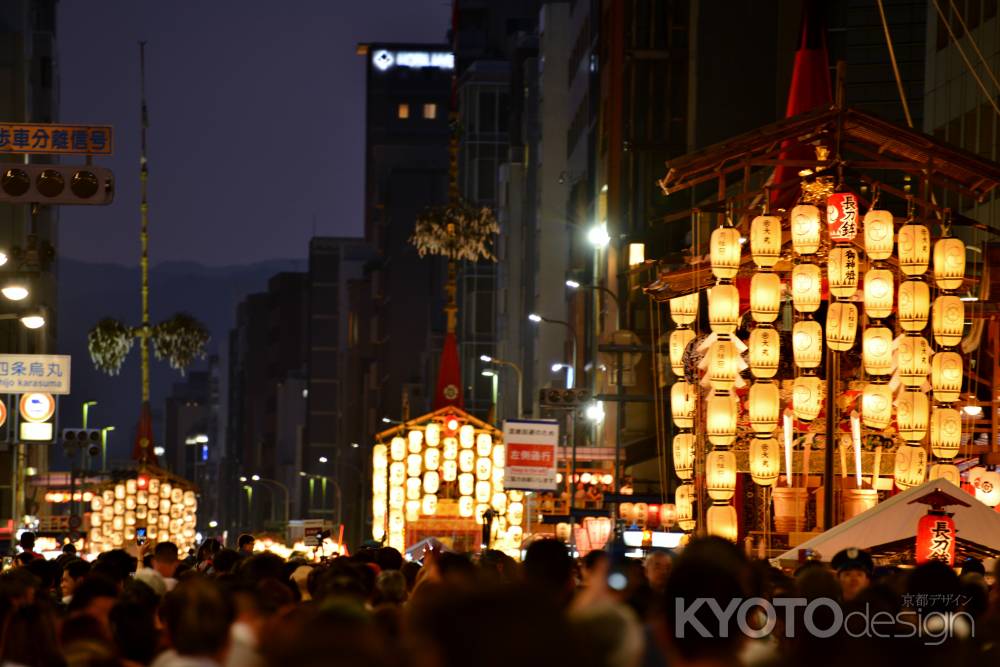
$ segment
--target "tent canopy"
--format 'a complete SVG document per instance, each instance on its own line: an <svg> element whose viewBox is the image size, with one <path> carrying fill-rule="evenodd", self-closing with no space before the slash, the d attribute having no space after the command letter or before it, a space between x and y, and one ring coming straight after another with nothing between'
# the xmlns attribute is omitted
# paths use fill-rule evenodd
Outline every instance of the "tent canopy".
<svg viewBox="0 0 1000 667"><path fill-rule="evenodd" d="M910 502L937 489L968 502L968 506L951 505L944 509L953 515L958 538L965 542L984 547L992 551L1000 551L1000 515L953 484L943 479L935 479L896 495L870 509L782 554L779 560L797 560L800 549L811 549L827 562L840 550L853 547L869 550L891 543L914 540L919 519L927 513L929 505Z"/></svg>

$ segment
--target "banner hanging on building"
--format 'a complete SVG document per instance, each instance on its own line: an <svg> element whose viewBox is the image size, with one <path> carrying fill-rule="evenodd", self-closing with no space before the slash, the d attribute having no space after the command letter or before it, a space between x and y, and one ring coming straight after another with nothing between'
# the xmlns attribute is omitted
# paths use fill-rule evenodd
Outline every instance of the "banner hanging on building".
<svg viewBox="0 0 1000 667"><path fill-rule="evenodd" d="M557 451L559 435L558 421L553 420L504 420L503 431L505 450L505 467L504 486L508 489L535 491L554 491L557 487Z"/></svg>

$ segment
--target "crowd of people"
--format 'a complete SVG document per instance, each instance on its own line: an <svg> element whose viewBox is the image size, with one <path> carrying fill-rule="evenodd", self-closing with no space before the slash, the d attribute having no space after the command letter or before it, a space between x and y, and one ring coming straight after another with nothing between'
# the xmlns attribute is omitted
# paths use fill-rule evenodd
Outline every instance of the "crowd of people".
<svg viewBox="0 0 1000 667"><path fill-rule="evenodd" d="M90 563L77 557L70 548L51 561L35 553L31 534L24 534L16 561L0 575L1 666L306 667L325 665L388 667L528 666L665 667L920 665L945 662L948 666L997 664L1000 654L1000 591L993 575L971 560L959 572L939 562L911 568L875 568L869 555L856 549L837 554L831 565L808 560L791 573L749 558L732 544L715 538L695 538L679 553L655 551L639 561L611 548L574 559L564 543L546 538L529 544L522 563L491 549L475 555L429 550L418 563L389 548L371 548L320 563L255 551L253 536L241 536L234 550L208 539L195 554L182 554L169 542L105 552ZM873 634L845 624L834 632L820 632L860 611L883 619ZM775 617L767 605L799 599Z"/></svg>

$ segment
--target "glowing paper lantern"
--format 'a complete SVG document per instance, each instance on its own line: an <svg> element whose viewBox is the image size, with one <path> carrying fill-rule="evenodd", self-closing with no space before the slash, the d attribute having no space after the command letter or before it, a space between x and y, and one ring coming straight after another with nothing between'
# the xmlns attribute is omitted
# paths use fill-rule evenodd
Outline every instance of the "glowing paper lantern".
<svg viewBox="0 0 1000 667"><path fill-rule="evenodd" d="M892 363L892 330L881 326L866 328L863 335L863 359L866 372L872 375L891 375Z"/></svg>
<svg viewBox="0 0 1000 667"><path fill-rule="evenodd" d="M799 264L794 267L792 274L792 290L793 306L798 312L807 313L815 312L819 308L822 298L822 279L820 266L814 264Z"/></svg>
<svg viewBox="0 0 1000 667"><path fill-rule="evenodd" d="M402 462L393 462L389 468L389 484L392 486L401 486L405 483L406 473L406 465Z"/></svg>
<svg viewBox="0 0 1000 667"><path fill-rule="evenodd" d="M475 496L476 502L485 504L490 502L492 494L492 488L490 482L481 480L475 483Z"/></svg>
<svg viewBox="0 0 1000 667"><path fill-rule="evenodd" d="M780 472L781 455L778 442L774 437L768 438L755 438L751 440L749 455L749 463L751 478L757 484L763 486L772 486L777 482Z"/></svg>
<svg viewBox="0 0 1000 667"><path fill-rule="evenodd" d="M835 302L829 304L826 325L826 338L828 346L833 350L840 351L850 350L853 346L855 341L858 319L858 312L853 303Z"/></svg>
<svg viewBox="0 0 1000 667"><path fill-rule="evenodd" d="M735 493L736 473L736 458L734 453L729 450L714 449L706 456L706 487L709 497L716 501L725 501L731 499Z"/></svg>
<svg viewBox="0 0 1000 667"><path fill-rule="evenodd" d="M390 453L393 461L402 461L406 458L407 445L406 441L401 437L393 437L390 443Z"/></svg>
<svg viewBox="0 0 1000 667"><path fill-rule="evenodd" d="M470 473L463 473L458 476L458 481L459 493L464 496L470 496L473 494L475 486L475 477Z"/></svg>
<svg viewBox="0 0 1000 667"><path fill-rule="evenodd" d="M890 423L892 415L892 392L887 384L881 384L867 383L862 393L862 418L865 425L875 429L886 429Z"/></svg>
<svg viewBox="0 0 1000 667"><path fill-rule="evenodd" d="M894 469L894 479L896 486L902 489L906 489L923 483L925 477L927 465L927 453L921 446L903 444L899 447L896 453Z"/></svg>
<svg viewBox="0 0 1000 667"><path fill-rule="evenodd" d="M689 433L680 433L674 436L673 443L673 464L675 472L678 478L685 480L691 479L695 453L695 443L693 434Z"/></svg>
<svg viewBox="0 0 1000 667"><path fill-rule="evenodd" d="M817 418L822 408L823 400L823 392L822 381L816 376L801 376L794 379L792 394L792 406L796 418L803 421L811 421Z"/></svg>
<svg viewBox="0 0 1000 667"><path fill-rule="evenodd" d="M473 450L461 450L459 454L459 469L464 473L470 473L474 471L475 465L475 456Z"/></svg>
<svg viewBox="0 0 1000 667"><path fill-rule="evenodd" d="M443 440L442 454L445 460L453 460L457 458L458 452L458 442L456 438L448 437Z"/></svg>
<svg viewBox="0 0 1000 667"><path fill-rule="evenodd" d="M424 440L428 447L438 447L440 442L440 425L435 422L431 422L425 427Z"/></svg>
<svg viewBox="0 0 1000 667"><path fill-rule="evenodd" d="M479 433L476 437L476 452L478 457L489 457L493 446L492 436L488 433Z"/></svg>
<svg viewBox="0 0 1000 667"><path fill-rule="evenodd" d="M412 454L418 454L422 451L423 445L423 432L415 429L408 432L408 451Z"/></svg>
<svg viewBox="0 0 1000 667"><path fill-rule="evenodd" d="M420 498L416 499L408 499L405 506L405 520L409 522L414 522L419 521L421 505Z"/></svg>
<svg viewBox="0 0 1000 667"><path fill-rule="evenodd" d="M828 275L830 292L835 296L842 298L851 297L857 290L859 279L860 260L858 252L852 247L836 247L830 250L828 261Z"/></svg>
<svg viewBox="0 0 1000 667"><path fill-rule="evenodd" d="M437 471L440 465L440 450L436 448L428 448L424 450L424 469L431 471Z"/></svg>
<svg viewBox="0 0 1000 667"><path fill-rule="evenodd" d="M706 430L710 443L719 446L731 445L735 438L738 414L738 403L736 397L727 393L715 393L708 398L706 408Z"/></svg>
<svg viewBox="0 0 1000 667"><path fill-rule="evenodd" d="M928 510L930 511L919 519L916 534L915 562L919 565L932 561L940 561L950 566L954 566L957 538L954 520L942 511Z"/></svg>
<svg viewBox="0 0 1000 667"><path fill-rule="evenodd" d="M678 428L689 428L693 427L694 418L697 395L697 391L695 387L683 380L679 380L672 385L671 394L671 408L673 421Z"/></svg>
<svg viewBox="0 0 1000 667"><path fill-rule="evenodd" d="M752 374L758 378L765 379L774 377L779 366L780 358L780 336L777 330L769 327L758 327L751 332L748 345L749 349L749 361Z"/></svg>
<svg viewBox="0 0 1000 667"><path fill-rule="evenodd" d="M678 486L675 492L675 504L677 519L677 524L682 530L689 531L693 529L695 525L693 518L694 487L690 484L685 484Z"/></svg>
<svg viewBox="0 0 1000 667"><path fill-rule="evenodd" d="M475 469L477 480L488 480L491 478L492 470L492 462L490 458L486 457L482 457L477 460Z"/></svg>
<svg viewBox="0 0 1000 667"><path fill-rule="evenodd" d="M952 237L938 239L934 246L934 275L937 286L944 290L954 290L960 288L964 279L965 267L965 245L960 239Z"/></svg>
<svg viewBox="0 0 1000 667"><path fill-rule="evenodd" d="M674 298L670 300L670 310L671 316L675 324L682 326L692 324L697 317L699 297L699 293L695 293L684 296Z"/></svg>
<svg viewBox="0 0 1000 667"><path fill-rule="evenodd" d="M870 318L879 319L888 317L892 312L894 292L893 276L890 270L882 269L871 269L865 274L864 297L865 312Z"/></svg>
<svg viewBox="0 0 1000 667"><path fill-rule="evenodd" d="M456 480L458 472L457 460L447 460L442 462L441 471L442 480L446 482L451 482Z"/></svg>
<svg viewBox="0 0 1000 667"><path fill-rule="evenodd" d="M845 192L837 192L827 196L827 219L828 233L831 241L838 242L852 241L856 236L858 231L858 205L857 198L853 193Z"/></svg>
<svg viewBox="0 0 1000 667"><path fill-rule="evenodd" d="M980 480L975 493L977 499L990 507L995 507L1000 504L1000 473L993 471L986 471L981 474Z"/></svg>
<svg viewBox="0 0 1000 667"><path fill-rule="evenodd" d="M792 335L794 360L796 365L801 368L808 369L817 367L821 364L823 349L823 333L821 325L813 320L805 320L794 323Z"/></svg>
<svg viewBox="0 0 1000 667"><path fill-rule="evenodd" d="M425 494L435 494L439 491L440 479L438 473L434 471L428 471L424 473L423 480L423 490Z"/></svg>
<svg viewBox="0 0 1000 667"><path fill-rule="evenodd" d="M406 486L406 496L408 500L419 500L422 494L422 480L418 477L411 477L407 479Z"/></svg>
<svg viewBox="0 0 1000 667"><path fill-rule="evenodd" d="M751 280L750 295L751 312L754 321L761 323L770 323L776 320L780 311L782 290L781 281L778 275L770 272L760 272L755 274Z"/></svg>
<svg viewBox="0 0 1000 667"><path fill-rule="evenodd" d="M491 453L494 468L503 468L505 464L505 448L503 444L494 444Z"/></svg>
<svg viewBox="0 0 1000 667"><path fill-rule="evenodd" d="M709 507L706 516L706 523L708 534L730 541L736 541L737 537L737 520L735 508L730 505L714 505Z"/></svg>
<svg viewBox="0 0 1000 667"><path fill-rule="evenodd" d="M904 331L913 332L920 332L926 327L930 305L930 297L929 286L921 280L907 280L900 284L898 294L898 318L900 326Z"/></svg>
<svg viewBox="0 0 1000 667"><path fill-rule="evenodd" d="M931 412L930 423L930 441L932 452L936 458L948 460L952 459L959 453L962 437L962 425L961 414L958 409L943 407L934 407Z"/></svg>
<svg viewBox="0 0 1000 667"><path fill-rule="evenodd" d="M756 216L751 223L750 240L752 258L760 268L769 268L774 266L780 258L782 233L781 228L781 219L777 216Z"/></svg>
<svg viewBox="0 0 1000 667"><path fill-rule="evenodd" d="M898 250L900 270L906 275L915 276L921 275L926 272L929 264L931 244L930 230L924 225L907 224L901 227L898 233Z"/></svg>
<svg viewBox="0 0 1000 667"><path fill-rule="evenodd" d="M736 285L715 285L708 290L709 308L709 320L712 331L721 334L730 334L736 331L739 321L739 293Z"/></svg>
<svg viewBox="0 0 1000 667"><path fill-rule="evenodd" d="M731 227L720 227L713 230L710 241L710 262L713 273L717 279L730 279L736 276L739 269L741 252L740 235L738 229Z"/></svg>
<svg viewBox="0 0 1000 667"><path fill-rule="evenodd" d="M407 456L406 464L407 470L407 474L412 477L419 476L422 471L422 458L420 454L411 454Z"/></svg>
<svg viewBox="0 0 1000 667"><path fill-rule="evenodd" d="M963 364L961 356L957 352L943 351L934 354L931 365L931 381L935 400L944 403L950 403L958 400L961 388L963 369Z"/></svg>
<svg viewBox="0 0 1000 667"><path fill-rule="evenodd" d="M756 434L771 434L777 426L780 413L780 392L777 384L772 382L755 382L750 388L747 402L750 424Z"/></svg>
<svg viewBox="0 0 1000 667"><path fill-rule="evenodd" d="M707 355L708 359L707 374L712 387L719 390L729 390L733 385L737 376L739 356L734 343L731 339L719 337L710 347Z"/></svg>
<svg viewBox="0 0 1000 667"><path fill-rule="evenodd" d="M889 211L881 210L869 210L864 217L864 239L865 251L871 260L885 260L891 256L893 247L893 217Z"/></svg>
<svg viewBox="0 0 1000 667"><path fill-rule="evenodd" d="M928 475L928 480L943 479L948 481L961 488L961 474L957 466L950 464L935 464L930 467Z"/></svg>
<svg viewBox="0 0 1000 667"><path fill-rule="evenodd" d="M924 438L927 432L929 417L929 401L927 395L920 391L903 391L899 396L896 404L897 424L900 437L908 442L918 442Z"/></svg>
<svg viewBox="0 0 1000 667"><path fill-rule="evenodd" d="M790 228L792 244L795 252L803 255L814 254L818 249L820 241L820 212L818 207L806 204L796 206L792 209L790 217Z"/></svg>
<svg viewBox="0 0 1000 667"><path fill-rule="evenodd" d="M942 295L935 299L932 312L932 328L935 341L943 347L955 347L961 342L964 325L964 304L958 296Z"/></svg>
<svg viewBox="0 0 1000 667"><path fill-rule="evenodd" d="M929 344L923 336L901 336L896 353L896 362L902 384L908 387L920 387L926 382L926 378L930 371L931 350Z"/></svg>
<svg viewBox="0 0 1000 667"><path fill-rule="evenodd" d="M682 328L671 332L669 338L669 356L671 368L674 373L679 376L684 376L684 353L688 345L695 337L695 333L692 329Z"/></svg>
<svg viewBox="0 0 1000 667"><path fill-rule="evenodd" d="M387 458L388 454L386 446L383 444L377 444L373 446L372 452L373 468L377 470L386 470L388 463ZM139 501L141 504L145 504L147 496L147 492L142 490L140 498L144 499Z"/></svg>
<svg viewBox="0 0 1000 667"><path fill-rule="evenodd" d="M425 516L433 516L436 514L437 504L437 495L429 494L423 497L421 504L421 513Z"/></svg>
<svg viewBox="0 0 1000 667"><path fill-rule="evenodd" d="M669 528L675 525L677 520L676 513L676 508L674 504L668 503L664 503L660 508L660 514L659 518L661 527Z"/></svg>
<svg viewBox="0 0 1000 667"><path fill-rule="evenodd" d="M462 449L472 448L474 446L475 436L475 428L470 424L464 424L459 429L459 443Z"/></svg>

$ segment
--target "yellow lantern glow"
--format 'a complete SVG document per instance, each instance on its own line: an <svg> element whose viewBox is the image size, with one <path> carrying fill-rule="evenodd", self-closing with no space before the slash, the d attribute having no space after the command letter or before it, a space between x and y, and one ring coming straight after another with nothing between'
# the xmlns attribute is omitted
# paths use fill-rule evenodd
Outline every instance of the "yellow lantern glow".
<svg viewBox="0 0 1000 667"><path fill-rule="evenodd" d="M961 342L965 319L964 304L958 296L942 295L935 299L932 312L932 328L935 341L943 347L955 347Z"/></svg>
<svg viewBox="0 0 1000 667"><path fill-rule="evenodd" d="M673 443L673 464L675 472L678 478L685 480L691 479L695 452L695 443L693 434L687 433L680 433L674 436Z"/></svg>
<svg viewBox="0 0 1000 667"><path fill-rule="evenodd" d="M988 506L992 508L1000 504L1000 473L992 471L984 471L980 478L980 484L976 487L975 492L976 499Z"/></svg>
<svg viewBox="0 0 1000 667"><path fill-rule="evenodd" d="M726 446L732 444L735 438L738 413L738 402L735 396L727 393L714 393L708 398L706 408L706 429L710 443L719 446Z"/></svg>
<svg viewBox="0 0 1000 667"><path fill-rule="evenodd" d="M778 442L774 437L767 438L753 438L750 445L749 462L751 477L756 484L763 486L772 486L777 482L780 472L781 455Z"/></svg>
<svg viewBox="0 0 1000 667"><path fill-rule="evenodd" d="M453 460L457 458L458 452L458 440L452 437L448 437L443 440L442 454L445 460Z"/></svg>
<svg viewBox="0 0 1000 667"><path fill-rule="evenodd" d="M684 353L688 345L695 337L695 333L692 329L682 328L671 332L669 338L669 355L671 368L674 373L679 376L684 376Z"/></svg>
<svg viewBox="0 0 1000 667"><path fill-rule="evenodd" d="M710 243L710 260L712 271L716 278L723 279L730 279L736 276L739 269L741 252L740 235L738 229L731 227L719 227L712 232Z"/></svg>
<svg viewBox="0 0 1000 667"><path fill-rule="evenodd" d="M898 244L899 266L903 274L911 276L919 276L926 272L930 258L931 240L930 230L924 225L909 224L901 227L898 233Z"/></svg>
<svg viewBox="0 0 1000 667"><path fill-rule="evenodd" d="M792 404L795 417L802 421L811 421L817 418L822 408L824 394L821 380L814 376L801 376L794 379L792 394Z"/></svg>
<svg viewBox="0 0 1000 667"><path fill-rule="evenodd" d="M476 440L476 452L478 457L490 457L493 445L492 436L488 433L477 433Z"/></svg>
<svg viewBox="0 0 1000 667"><path fill-rule="evenodd" d="M801 368L808 369L817 367L821 364L823 349L823 333L821 325L813 320L805 320L794 323L792 335L794 360L796 365Z"/></svg>
<svg viewBox="0 0 1000 667"><path fill-rule="evenodd" d="M434 471L428 471L424 473L423 480L423 490L425 494L436 494L439 489L440 479L438 473Z"/></svg>
<svg viewBox="0 0 1000 667"><path fill-rule="evenodd" d="M862 396L862 420L866 426L876 429L884 429L888 427L891 421L892 413L892 392L887 384L881 384L867 383L864 388Z"/></svg>
<svg viewBox="0 0 1000 667"><path fill-rule="evenodd" d="M421 505L421 513L425 516L433 516L436 514L437 504L437 496L432 494L428 494L423 497Z"/></svg>
<svg viewBox="0 0 1000 667"><path fill-rule="evenodd" d="M391 486L401 486L405 483L406 473L406 468L404 462L393 462L389 468L389 482Z"/></svg>
<svg viewBox="0 0 1000 667"><path fill-rule="evenodd" d="M114 498L117 500L124 500L126 493L126 489L124 484L119 483L115 485L114 490Z"/></svg>
<svg viewBox="0 0 1000 667"><path fill-rule="evenodd" d="M898 448L895 459L894 472L894 480L897 487L903 490L924 483L927 465L927 452L920 446L904 444Z"/></svg>
<svg viewBox="0 0 1000 667"><path fill-rule="evenodd" d="M660 525L665 528L669 528L675 525L677 520L676 513L676 508L674 504L670 503L663 503L660 508Z"/></svg>
<svg viewBox="0 0 1000 667"><path fill-rule="evenodd" d="M930 442L933 454L940 459L953 459L958 453L961 446L962 434L962 428L961 413L956 408L936 407L931 410L930 429Z"/></svg>
<svg viewBox="0 0 1000 667"><path fill-rule="evenodd" d="M373 468L377 470L385 470L388 464L387 457L387 447L383 444L375 444L372 451ZM144 497L146 492L142 492Z"/></svg>
<svg viewBox="0 0 1000 667"><path fill-rule="evenodd" d="M502 513L506 511L507 505L507 494L500 492L495 492L492 497L490 503L495 510Z"/></svg>
<svg viewBox="0 0 1000 667"><path fill-rule="evenodd" d="M894 296L894 287L892 271L884 269L871 269L865 274L864 297L864 304L866 313L870 318L879 319L888 317L892 311Z"/></svg>
<svg viewBox="0 0 1000 667"><path fill-rule="evenodd" d="M706 526L709 535L716 536L729 541L736 541L738 535L737 530L737 518L735 508L730 505L714 505L709 507L706 516Z"/></svg>
<svg viewBox="0 0 1000 667"><path fill-rule="evenodd" d="M952 237L938 239L934 246L934 273L936 284L940 289L953 290L960 288L964 279L965 267L965 245L960 239Z"/></svg>
<svg viewBox="0 0 1000 667"><path fill-rule="evenodd" d="M899 396L896 405L897 422L900 438L910 442L919 442L924 438L927 432L929 417L929 401L927 395L920 391L903 391Z"/></svg>
<svg viewBox="0 0 1000 667"><path fill-rule="evenodd" d="M790 221L791 239L795 252L805 255L817 253L820 241L820 213L819 208L813 205L797 205L791 210Z"/></svg>
<svg viewBox="0 0 1000 667"><path fill-rule="evenodd" d="M390 453L393 461L401 461L405 459L407 450L407 442L401 437L394 437L390 442Z"/></svg>
<svg viewBox="0 0 1000 667"><path fill-rule="evenodd" d="M893 340L892 331L885 327L878 326L865 329L863 336L863 360L866 372L872 375L891 375L892 363L892 344Z"/></svg>
<svg viewBox="0 0 1000 667"><path fill-rule="evenodd" d="M736 473L736 461L735 454L730 450L713 449L706 457L706 487L709 497L716 501L725 501L731 499L735 493Z"/></svg>
<svg viewBox="0 0 1000 667"><path fill-rule="evenodd" d="M474 427L470 424L464 424L459 429L459 443L462 449L472 448L474 446L475 434Z"/></svg>
<svg viewBox="0 0 1000 667"><path fill-rule="evenodd" d="M491 478L492 470L492 462L490 458L486 457L481 457L476 462L476 477L480 480L488 480Z"/></svg>
<svg viewBox="0 0 1000 667"><path fill-rule="evenodd" d="M693 504L694 492L693 485L689 484L685 484L678 486L675 492L675 504L677 520L677 525L683 530L689 531L693 529L695 525L693 518Z"/></svg>
<svg viewBox="0 0 1000 667"><path fill-rule="evenodd" d="M451 482L456 480L458 472L457 460L447 460L442 462L441 467L441 472L442 480L446 482Z"/></svg>
<svg viewBox="0 0 1000 667"><path fill-rule="evenodd" d="M814 264L799 264L794 267L792 274L792 290L793 306L798 312L809 313L817 311L821 303L822 297L822 278L820 266Z"/></svg>
<svg viewBox="0 0 1000 667"><path fill-rule="evenodd" d="M697 316L699 299L699 292L694 292L696 293L674 298L670 300L670 308L671 316L675 324L681 326L693 324Z"/></svg>
<svg viewBox="0 0 1000 667"><path fill-rule="evenodd" d="M489 481L481 480L475 483L475 499L477 503L489 503L492 495L492 488Z"/></svg>
<svg viewBox="0 0 1000 667"><path fill-rule="evenodd" d="M408 500L419 500L422 494L422 482L420 477L411 477L407 479L406 486L406 496Z"/></svg>
<svg viewBox="0 0 1000 667"><path fill-rule="evenodd" d="M424 440L428 447L438 447L440 442L440 425L435 422L431 422L425 427Z"/></svg>
<svg viewBox="0 0 1000 667"><path fill-rule="evenodd" d="M469 473L463 473L459 475L458 480L459 493L464 496L470 496L474 493L475 485L475 479L473 474Z"/></svg>
<svg viewBox="0 0 1000 667"><path fill-rule="evenodd" d="M475 456L473 450L461 450L459 454L459 468L462 472L469 473L473 472L475 467Z"/></svg>
<svg viewBox="0 0 1000 667"><path fill-rule="evenodd" d="M853 346L856 334L858 315L856 307L851 303L836 302L829 304L826 325L826 336L827 344L832 350L841 351L850 350Z"/></svg>
<svg viewBox="0 0 1000 667"><path fill-rule="evenodd" d="M750 388L747 403L750 423L755 433L762 434L771 434L777 426L780 415L780 393L777 383L766 382L755 382Z"/></svg>
<svg viewBox="0 0 1000 667"><path fill-rule="evenodd" d="M930 466L928 476L928 480L943 479L948 481L959 487L961 486L961 474L958 467L952 464L935 464Z"/></svg>
<svg viewBox="0 0 1000 667"><path fill-rule="evenodd" d="M756 216L751 223L750 240L751 252L753 259L760 268L769 268L774 266L780 258L782 233L780 216Z"/></svg>
<svg viewBox="0 0 1000 667"><path fill-rule="evenodd" d="M729 390L733 385L737 376L739 356L734 343L731 339L719 337L709 348L707 374L712 387L721 390Z"/></svg>
<svg viewBox="0 0 1000 667"><path fill-rule="evenodd" d="M926 327L930 305L930 295L929 286L921 280L907 280L900 284L898 292L898 318L901 328L908 332L920 332Z"/></svg>
<svg viewBox="0 0 1000 667"><path fill-rule="evenodd" d="M405 506L405 519L409 522L417 522L420 518L421 503L419 498L417 499L408 499Z"/></svg>
<svg viewBox="0 0 1000 667"><path fill-rule="evenodd" d="M893 218L891 212L883 210L869 210L864 217L864 235L865 251L872 260L885 260L891 256L893 247Z"/></svg>
<svg viewBox="0 0 1000 667"><path fill-rule="evenodd" d="M755 321L761 323L770 323L776 320L780 311L782 290L781 281L777 274L769 272L757 272L751 280L750 291L750 301L752 316Z"/></svg>
<svg viewBox="0 0 1000 667"><path fill-rule="evenodd" d="M407 435L409 453L414 454L420 454L423 448L423 431L414 429L409 431Z"/></svg>
<svg viewBox="0 0 1000 667"><path fill-rule="evenodd" d="M961 357L958 353L950 351L942 351L934 354L931 366L931 381L935 400L944 403L950 403L958 400L961 388L963 373L963 362Z"/></svg>
<svg viewBox="0 0 1000 667"><path fill-rule="evenodd" d="M695 410L697 395L697 391L695 387L683 380L679 380L672 385L671 394L671 408L673 421L678 428L693 428Z"/></svg>
<svg viewBox="0 0 1000 667"><path fill-rule="evenodd" d="M896 360L901 382L906 387L919 387L923 385L930 370L931 351L930 346L926 339L921 336L911 336L907 335L900 338L896 354Z"/></svg>
<svg viewBox="0 0 1000 667"><path fill-rule="evenodd" d="M510 524L516 526L522 524L523 514L523 504L519 501L512 501L508 508L507 517Z"/></svg>
<svg viewBox="0 0 1000 667"><path fill-rule="evenodd" d="M417 454L409 454L406 462L407 470L407 474L412 477L415 477L420 475L422 471L422 463L423 463L421 455Z"/></svg>
<svg viewBox="0 0 1000 667"><path fill-rule="evenodd" d="M758 378L765 379L774 377L779 366L780 358L780 336L777 330L769 327L759 327L751 331L749 342L749 361L752 374Z"/></svg>
<svg viewBox="0 0 1000 667"><path fill-rule="evenodd" d="M842 298L847 298L854 295L858 287L860 268L860 262L859 253L852 247L837 246L829 251L828 263L829 291L835 296Z"/></svg>
<svg viewBox="0 0 1000 667"><path fill-rule="evenodd" d="M440 450L435 448L428 448L424 450L424 468L427 470L434 471L438 470L440 463Z"/></svg>
<svg viewBox="0 0 1000 667"><path fill-rule="evenodd" d="M738 288L734 285L715 285L708 290L709 310L709 318L712 331L721 334L730 334L736 331L739 321L739 295Z"/></svg>

